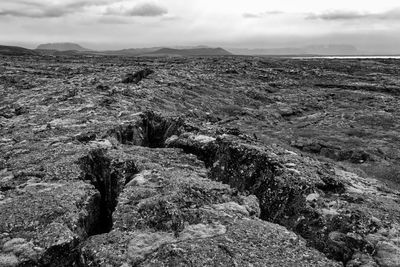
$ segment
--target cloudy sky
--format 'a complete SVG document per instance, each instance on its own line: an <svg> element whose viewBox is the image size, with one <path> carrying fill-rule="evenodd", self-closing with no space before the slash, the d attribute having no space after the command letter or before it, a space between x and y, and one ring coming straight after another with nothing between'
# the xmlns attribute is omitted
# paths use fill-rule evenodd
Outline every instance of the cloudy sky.
<svg viewBox="0 0 400 267"><path fill-rule="evenodd" d="M344 0L201 0L48 0L0 0L0 43L5 44L20 45L33 48L39 43L56 42L76 42L93 49L114 49L132 47L188 45L208 45L212 46L257 48L290 47L314 44L352 44L361 49L388 51L400 50L400 0L366 0L362 1Z"/></svg>

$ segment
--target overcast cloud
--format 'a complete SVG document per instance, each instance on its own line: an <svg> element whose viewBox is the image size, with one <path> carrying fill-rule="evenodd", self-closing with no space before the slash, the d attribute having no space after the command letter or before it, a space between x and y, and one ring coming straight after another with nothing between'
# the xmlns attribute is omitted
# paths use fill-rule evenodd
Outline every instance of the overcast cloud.
<svg viewBox="0 0 400 267"><path fill-rule="evenodd" d="M61 17L65 16L69 14L81 12L86 8L101 6L117 2L112 0L85 0L65 1L61 2L53 1L31 1L25 0L23 1L17 0L13 1L7 1L0 3L0 16L28 17L29 18L52 18Z"/></svg>
<svg viewBox="0 0 400 267"><path fill-rule="evenodd" d="M167 9L164 7L151 2L147 3L139 3L131 7L127 6L121 6L114 8L115 7L108 8L106 12L105 11L105 15L129 16L136 17L134 16L143 17L155 17L162 16L168 13Z"/></svg>
<svg viewBox="0 0 400 267"><path fill-rule="evenodd" d="M306 17L310 19L333 20L400 20L400 8L396 8L385 12L377 13L373 13L353 11L343 11L339 10L329 11L323 13L317 14L312 14Z"/></svg>
<svg viewBox="0 0 400 267"><path fill-rule="evenodd" d="M167 10L167 9L152 3L143 3L145 4L140 4L134 7L126 13L129 15L134 16L161 16L168 13Z"/></svg>
<svg viewBox="0 0 400 267"><path fill-rule="evenodd" d="M385 49L400 48L400 42L396 36L400 36L400 2L396 0L365 1L333 0L279 0L160 0L0 0L0 44L21 45L33 48L41 43L56 42L76 42L94 49L113 49L150 46L197 45L208 45L212 46L262 48L299 46L313 44L345 44L355 45L362 49Z"/></svg>
<svg viewBox="0 0 400 267"><path fill-rule="evenodd" d="M243 13L243 17L246 18L262 18L271 15L277 15L285 13L282 11L264 11L266 12L256 13Z"/></svg>

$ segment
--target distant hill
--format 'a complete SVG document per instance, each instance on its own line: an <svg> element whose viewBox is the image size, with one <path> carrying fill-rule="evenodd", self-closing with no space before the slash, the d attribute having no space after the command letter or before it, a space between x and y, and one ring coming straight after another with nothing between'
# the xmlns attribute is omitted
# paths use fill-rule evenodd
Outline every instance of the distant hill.
<svg viewBox="0 0 400 267"><path fill-rule="evenodd" d="M155 48L136 48L117 50L112 50L96 52L96 53L110 55L120 55L133 56L137 56L145 54L151 53L160 49L159 47Z"/></svg>
<svg viewBox="0 0 400 267"><path fill-rule="evenodd" d="M313 46L296 47L276 48L272 48L262 49L264 48L256 49L241 49L233 48L227 49L235 54L244 55L355 55L361 53L354 46L348 45L311 45Z"/></svg>
<svg viewBox="0 0 400 267"><path fill-rule="evenodd" d="M233 54L229 52L222 48L201 48L183 49L163 48L160 49L150 53L153 55L168 55L189 56L218 56L231 55Z"/></svg>
<svg viewBox="0 0 400 267"><path fill-rule="evenodd" d="M83 47L78 44L74 43L49 43L47 44L41 44L35 49L40 50L46 50L65 51L76 51L85 52L90 51L92 50Z"/></svg>
<svg viewBox="0 0 400 267"><path fill-rule="evenodd" d="M14 46L4 46L0 45L0 55L15 56L35 55L39 55L35 51L28 49L20 47Z"/></svg>

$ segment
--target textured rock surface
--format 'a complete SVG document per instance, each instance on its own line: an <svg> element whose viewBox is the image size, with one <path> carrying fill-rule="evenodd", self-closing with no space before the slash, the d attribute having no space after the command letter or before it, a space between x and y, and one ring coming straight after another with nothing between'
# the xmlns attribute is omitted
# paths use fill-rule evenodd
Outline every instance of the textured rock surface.
<svg viewBox="0 0 400 267"><path fill-rule="evenodd" d="M195 151L202 147L206 150L213 146L215 153L211 153L213 160L209 173L209 177L214 180L221 181L242 192L248 192L255 195L259 199L262 219L283 225L299 234L307 240L309 245L319 249L329 256L339 261L346 262L350 261L354 255L360 252L375 256L375 260L380 261L379 254L375 255L375 251L379 251L379 244L370 241L369 235L396 229L399 220L398 193L389 189L376 180L371 179L366 180L353 173L340 170L329 164L324 164L299 156L292 152L253 145L243 142L232 136L221 136L216 139L208 139L208 146L204 141L204 137L197 138L191 135L183 135L177 138L170 138L166 143L170 146L186 147L193 145ZM390 248L384 245L385 251L398 249L396 235L388 236L383 239L392 244ZM200 157L205 154L199 151ZM387 255L391 252L381 252ZM389 261L394 259L387 257Z"/></svg>
<svg viewBox="0 0 400 267"><path fill-rule="evenodd" d="M398 266L400 220L399 201L399 161L398 62L393 60L352 60L340 61L245 58L198 58L122 59L117 57L84 59L77 57L1 57L0 74L0 266L274 266ZM145 68L155 69L155 73L137 84L121 84L121 73L132 73Z"/></svg>
<svg viewBox="0 0 400 267"><path fill-rule="evenodd" d="M148 76L153 73L154 73L154 71L146 68L146 69L141 70L133 74L127 74L125 78L122 81L122 83L132 83L136 84L140 82L140 81Z"/></svg>
<svg viewBox="0 0 400 267"><path fill-rule="evenodd" d="M92 233L98 223L100 212L97 205L100 201L100 195L91 185L81 182L77 182L66 184L58 183L28 182L25 187L8 194L0 201L0 248L1 246L0 266L34 265L38 263L42 265L50 264L54 266L58 264L66 266L75 261L77 257L75 247Z"/></svg>
<svg viewBox="0 0 400 267"><path fill-rule="evenodd" d="M253 264L255 266L275 265L280 266L292 266L296 264L311 266L341 266L328 260L322 254L311 248L306 247L305 240L281 226L263 221L258 218L260 211L257 198L252 195L242 195L227 185L208 179L204 165L193 156L174 149L156 149L152 150L136 147L125 150L126 156L136 158L144 153L146 157L157 158L157 165L153 164L149 170L147 161L143 166L138 162L138 168L142 169L125 187L118 199L118 204L113 216L114 227L110 233L91 237L84 244L81 255L83 265L92 266L120 265L157 266L163 265L170 266L245 266Z"/></svg>

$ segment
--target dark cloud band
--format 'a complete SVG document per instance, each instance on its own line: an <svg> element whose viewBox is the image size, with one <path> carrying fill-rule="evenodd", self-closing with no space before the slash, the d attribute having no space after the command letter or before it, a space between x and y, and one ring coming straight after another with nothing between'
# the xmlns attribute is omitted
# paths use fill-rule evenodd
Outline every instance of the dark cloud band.
<svg viewBox="0 0 400 267"><path fill-rule="evenodd" d="M84 9L89 7L106 5L112 3L118 2L121 0L77 0L73 2L60 4L45 4L38 1L33 1L17 0L3 8L0 2L0 16L28 17L31 18L49 18L62 17L72 13L80 12Z"/></svg>
<svg viewBox="0 0 400 267"><path fill-rule="evenodd" d="M163 7L157 5L153 3L144 3L136 5L132 8L128 8L124 9L124 8L115 9L111 8L107 11L105 15L113 15L137 17L155 17L162 16L168 13L167 9Z"/></svg>
<svg viewBox="0 0 400 267"><path fill-rule="evenodd" d="M134 7L134 8L127 12L128 15L135 16L161 16L168 13L168 11L164 8L151 3L146 3Z"/></svg>
<svg viewBox="0 0 400 267"><path fill-rule="evenodd" d="M306 19L316 20L317 19L330 21L341 20L400 20L400 8L396 8L398 9L393 9L386 12L378 13L363 13L352 11L343 11L339 10L324 12L326 13L313 14L307 15Z"/></svg>

